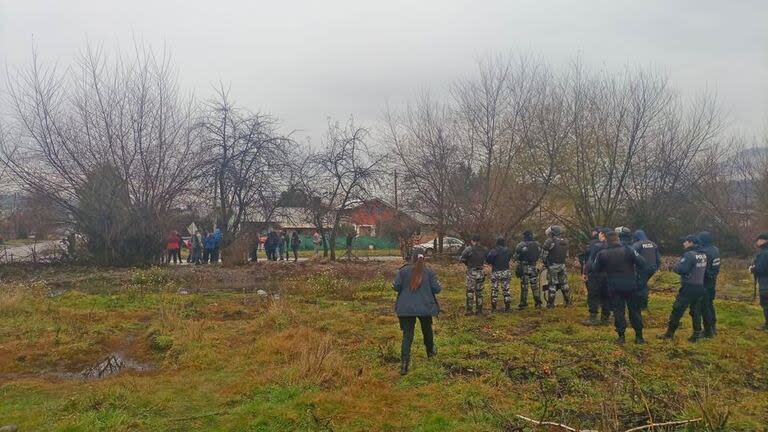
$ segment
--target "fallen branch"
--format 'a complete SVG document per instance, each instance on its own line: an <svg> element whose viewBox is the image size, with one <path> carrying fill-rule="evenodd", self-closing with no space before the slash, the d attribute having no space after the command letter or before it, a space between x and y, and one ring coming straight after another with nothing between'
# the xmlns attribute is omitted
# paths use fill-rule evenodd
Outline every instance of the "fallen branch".
<svg viewBox="0 0 768 432"><path fill-rule="evenodd" d="M518 414L516 417L533 423L542 426L554 426L570 432L583 432L576 429L566 425L553 422L541 421L534 420Z"/></svg>
<svg viewBox="0 0 768 432"><path fill-rule="evenodd" d="M651 428L666 426L670 426L687 424L702 421L702 418L696 418L696 419L659 423L654 423L650 424L629 429L624 432L634 432L644 430Z"/></svg>

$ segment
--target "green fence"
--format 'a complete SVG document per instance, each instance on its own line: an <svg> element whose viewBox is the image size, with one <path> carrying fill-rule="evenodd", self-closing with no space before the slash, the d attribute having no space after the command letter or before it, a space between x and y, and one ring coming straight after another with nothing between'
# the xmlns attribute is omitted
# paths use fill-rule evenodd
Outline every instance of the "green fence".
<svg viewBox="0 0 768 432"><path fill-rule="evenodd" d="M353 243L353 248L356 250L367 250L372 245L375 250L389 249L398 248L397 244L393 241L389 239L380 237L356 237ZM301 242L300 250L314 250L314 245L312 240L312 236L300 236ZM336 247L338 251L346 248L346 237L341 236L336 239Z"/></svg>

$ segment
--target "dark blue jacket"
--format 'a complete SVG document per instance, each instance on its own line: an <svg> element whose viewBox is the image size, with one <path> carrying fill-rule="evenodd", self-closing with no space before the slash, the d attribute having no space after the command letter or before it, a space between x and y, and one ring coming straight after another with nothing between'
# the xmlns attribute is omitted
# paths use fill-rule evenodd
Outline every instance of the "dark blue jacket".
<svg viewBox="0 0 768 432"><path fill-rule="evenodd" d="M602 272L595 271L594 263L600 251L606 248L606 243L598 240L598 241L590 243L589 249L587 255L587 259L585 263L585 269L586 274L594 276Z"/></svg>
<svg viewBox="0 0 768 432"><path fill-rule="evenodd" d="M437 316L439 312L439 306L436 299L435 294L439 293L442 289L438 281L436 273L432 269L425 267L423 271L421 284L417 290L413 291L410 288L411 273L413 269L413 265L406 265L399 270L394 281L393 288L398 294L395 306L397 316L402 317L425 316Z"/></svg>
<svg viewBox="0 0 768 432"><path fill-rule="evenodd" d="M596 273L605 273L609 289L613 291L628 292L637 290L637 274L645 270L646 266L645 260L635 250L628 246L621 244L609 245L598 252L591 269Z"/></svg>
<svg viewBox="0 0 768 432"><path fill-rule="evenodd" d="M768 244L765 244L760 250L754 261L754 266L752 271L759 284L760 290L762 292L768 292Z"/></svg>
<svg viewBox="0 0 768 432"><path fill-rule="evenodd" d="M643 230L635 230L634 237L635 241L632 245L633 249L644 258L647 264L646 272L653 275L661 266L661 255L658 246L653 242L649 240L646 234Z"/></svg>
<svg viewBox="0 0 768 432"><path fill-rule="evenodd" d="M697 250L706 254L707 258L707 267L705 274L704 283L705 287L714 287L720 271L720 252L718 248L712 244L713 240L712 235L708 232L702 232L697 235L700 245Z"/></svg>
<svg viewBox="0 0 768 432"><path fill-rule="evenodd" d="M486 262L492 266L492 272L500 271L509 270L509 264L512 258L511 252L507 247L503 246L497 246L491 249L486 258Z"/></svg>
<svg viewBox="0 0 768 432"><path fill-rule="evenodd" d="M693 292L704 292L704 274L706 270L706 266L707 258L705 254L694 249L688 249L683 254L680 261L674 269L674 272L680 275L681 279L681 289Z"/></svg>

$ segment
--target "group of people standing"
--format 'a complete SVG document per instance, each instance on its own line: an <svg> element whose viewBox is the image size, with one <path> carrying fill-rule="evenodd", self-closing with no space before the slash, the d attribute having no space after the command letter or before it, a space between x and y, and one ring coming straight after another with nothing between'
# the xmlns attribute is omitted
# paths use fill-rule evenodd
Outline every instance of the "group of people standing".
<svg viewBox="0 0 768 432"><path fill-rule="evenodd" d="M607 324L612 313L618 344L625 344L626 314L634 331L636 344L644 344L642 310L647 309L649 293L648 281L661 267L661 257L658 246L641 229L632 233L628 227L596 228L592 231L592 239L579 259L583 279L587 284L589 317L584 321L585 326ZM506 312L512 307L509 286L511 277L510 264L513 259L518 262L516 274L521 280L519 310L527 307L528 287L532 290L536 308L542 307L539 279L545 279L544 289L548 308L554 307L556 292L561 291L566 307L572 303L567 277L568 241L562 237L563 231L560 226L550 226L545 232L547 238L541 246L530 231L523 232L523 238L513 251L506 247L504 238L497 238L495 247L489 251L482 246L479 235L472 236L471 243L461 254L460 261L466 265L466 282L467 286L466 315L481 315L483 311L483 287L486 263L491 266L491 312L497 311L499 288L502 292ZM720 253L709 231L682 237L684 252L672 270L680 276L680 288L674 301L665 332L658 337L662 339L672 339L683 316L688 310L692 320L693 332L688 341L696 342L702 337L713 338L717 333L715 303L717 280L720 269ZM416 320L420 322L428 359L436 355L431 319L439 314L439 305L436 296L442 289L434 271L424 266L424 253L415 249L409 262L397 274L393 287L398 294L395 307L403 334L400 373L407 375ZM760 300L765 320L760 330L768 330L768 233L762 233L756 239L758 254L750 270L759 286ZM539 259L544 266L540 271L537 266Z"/></svg>
<svg viewBox="0 0 768 432"><path fill-rule="evenodd" d="M563 230L558 226L550 226L545 232L547 238L542 245L535 240L532 231L524 231L522 240L513 251L508 248L504 238L497 238L495 247L489 251L481 244L479 235L472 236L470 245L464 248L459 260L466 265L466 315L483 315L484 305L483 287L486 276L484 265L491 266L490 278L491 284L491 312L498 310L498 301L499 289L503 293L504 311L510 311L511 307L510 283L511 279L510 263L514 260L518 263L514 274L521 279L521 289L518 310L528 307L528 290L531 289L535 306L539 308L543 306L542 291L546 295L547 308L555 308L556 292L561 291L566 307L572 303L571 295L567 277L566 263L568 256L569 242L562 236ZM543 291L539 287L539 279L545 280ZM539 260L543 264L542 269L537 268Z"/></svg>
<svg viewBox="0 0 768 432"><path fill-rule="evenodd" d="M295 230L291 235L285 230L276 231L271 229L263 241L263 245L267 260L272 261L278 261L289 260L289 251L292 251L295 263L298 260L298 253L301 243L301 239ZM259 246L262 242L259 236L257 235L254 242L251 253L251 260L254 262L258 261L258 254Z"/></svg>
<svg viewBox="0 0 768 432"><path fill-rule="evenodd" d="M188 249L187 263L192 264L202 264L219 262L221 238L222 238L221 230L217 228L213 232L203 231L202 233L198 230L187 240L183 239L177 230L172 231L166 240L166 246L165 263L182 263L181 250Z"/></svg>

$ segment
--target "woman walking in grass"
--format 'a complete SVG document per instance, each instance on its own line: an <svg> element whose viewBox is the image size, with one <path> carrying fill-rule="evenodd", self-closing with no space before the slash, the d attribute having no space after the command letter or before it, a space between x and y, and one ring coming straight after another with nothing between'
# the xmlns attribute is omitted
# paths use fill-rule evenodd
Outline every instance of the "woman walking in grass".
<svg viewBox="0 0 768 432"><path fill-rule="evenodd" d="M436 273L430 268L426 267L424 261L424 256L420 251L413 255L411 263L402 267L399 271L394 282L394 290L398 292L395 308L403 335L401 350L401 375L407 374L410 361L410 351L413 340L416 320L418 318L421 327L428 359L437 354L433 338L432 317L437 316L439 312L439 306L435 295L441 291L441 287L438 281Z"/></svg>

